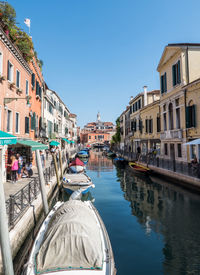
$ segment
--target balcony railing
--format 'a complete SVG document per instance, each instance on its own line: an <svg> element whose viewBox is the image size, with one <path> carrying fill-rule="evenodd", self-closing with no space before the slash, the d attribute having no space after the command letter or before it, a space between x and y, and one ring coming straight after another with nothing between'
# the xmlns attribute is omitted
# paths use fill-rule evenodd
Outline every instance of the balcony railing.
<svg viewBox="0 0 200 275"><path fill-rule="evenodd" d="M165 131L165 132L160 134L160 138L161 140L166 139L182 139L183 137L183 133L182 129L177 129L175 130L171 130Z"/></svg>

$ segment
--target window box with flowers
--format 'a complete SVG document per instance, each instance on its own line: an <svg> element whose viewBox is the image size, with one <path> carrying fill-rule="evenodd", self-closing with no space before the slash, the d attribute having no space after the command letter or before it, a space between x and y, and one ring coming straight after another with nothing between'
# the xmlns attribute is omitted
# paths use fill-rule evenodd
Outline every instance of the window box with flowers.
<svg viewBox="0 0 200 275"><path fill-rule="evenodd" d="M5 76L1 75L0 76L0 81L1 83L6 79Z"/></svg>
<svg viewBox="0 0 200 275"><path fill-rule="evenodd" d="M10 84L10 89L13 90L11 89L15 88L15 84L16 83L12 82Z"/></svg>
<svg viewBox="0 0 200 275"><path fill-rule="evenodd" d="M23 92L21 88L17 88L16 93L17 91L17 94L21 95Z"/></svg>

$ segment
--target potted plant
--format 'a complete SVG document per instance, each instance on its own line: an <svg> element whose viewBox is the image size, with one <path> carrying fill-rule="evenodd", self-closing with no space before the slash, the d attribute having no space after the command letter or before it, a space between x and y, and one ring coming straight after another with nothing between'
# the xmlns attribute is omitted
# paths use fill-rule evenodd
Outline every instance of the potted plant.
<svg viewBox="0 0 200 275"><path fill-rule="evenodd" d="M0 81L1 83L6 79L5 76L0 75Z"/></svg>
<svg viewBox="0 0 200 275"><path fill-rule="evenodd" d="M15 86L15 83L13 82L11 84L10 82L10 87L11 91Z"/></svg>
<svg viewBox="0 0 200 275"><path fill-rule="evenodd" d="M22 92L23 92L21 88L17 88L17 92L18 94L22 94Z"/></svg>

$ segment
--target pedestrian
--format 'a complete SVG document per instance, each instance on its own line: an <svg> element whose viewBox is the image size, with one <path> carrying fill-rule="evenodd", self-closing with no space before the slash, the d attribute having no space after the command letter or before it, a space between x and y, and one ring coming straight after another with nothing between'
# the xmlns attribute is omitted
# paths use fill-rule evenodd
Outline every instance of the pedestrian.
<svg viewBox="0 0 200 275"><path fill-rule="evenodd" d="M32 165L32 157L29 162L29 163L26 164L25 169L25 174L28 174L29 179L33 174Z"/></svg>
<svg viewBox="0 0 200 275"><path fill-rule="evenodd" d="M48 162L49 149L46 149L46 159Z"/></svg>
<svg viewBox="0 0 200 275"><path fill-rule="evenodd" d="M18 180L21 179L21 175L23 164L23 158L18 152L16 156L17 157L18 163L18 171L17 172L18 176Z"/></svg>
<svg viewBox="0 0 200 275"><path fill-rule="evenodd" d="M139 146L138 145L137 150L136 158L139 162L139 160L141 153L141 147Z"/></svg>
<svg viewBox="0 0 200 275"><path fill-rule="evenodd" d="M42 166L43 170L45 167L45 158L43 153L40 149L40 154Z"/></svg>
<svg viewBox="0 0 200 275"><path fill-rule="evenodd" d="M12 161L10 165L11 167L11 177L12 183L16 183L17 179L18 164L18 160L16 158L15 155L11 156L12 160Z"/></svg>

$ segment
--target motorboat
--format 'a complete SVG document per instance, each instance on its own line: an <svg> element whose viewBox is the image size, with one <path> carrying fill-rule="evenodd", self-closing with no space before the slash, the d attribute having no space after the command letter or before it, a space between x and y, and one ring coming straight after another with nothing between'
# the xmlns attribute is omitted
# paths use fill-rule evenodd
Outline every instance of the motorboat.
<svg viewBox="0 0 200 275"><path fill-rule="evenodd" d="M74 160L70 163L69 164L69 170L73 173L80 173L84 171L85 171L85 165L79 158L75 158L75 160Z"/></svg>
<svg viewBox="0 0 200 275"><path fill-rule="evenodd" d="M148 167L136 162L129 162L129 166L136 172L143 173L143 174L147 174L151 172L151 169L149 168Z"/></svg>
<svg viewBox="0 0 200 275"><path fill-rule="evenodd" d="M114 263L114 259L110 240L104 224L97 210L90 201L70 200L64 203L62 202L57 202L43 223L37 235L32 248L26 268L25 274L28 275L44 274L55 275L85 275L115 275L116 271Z"/></svg>
<svg viewBox="0 0 200 275"><path fill-rule="evenodd" d="M93 187L94 189L95 185L92 182L91 178L87 176L87 175L83 173L75 174L70 174L66 173L65 175L64 173L62 184L64 191L68 193L68 194L72 194L73 192L78 190L81 189L82 194L84 194L88 192L91 187Z"/></svg>
<svg viewBox="0 0 200 275"><path fill-rule="evenodd" d="M89 155L88 151L82 150L78 152L77 155L79 158L88 158L89 156Z"/></svg>

